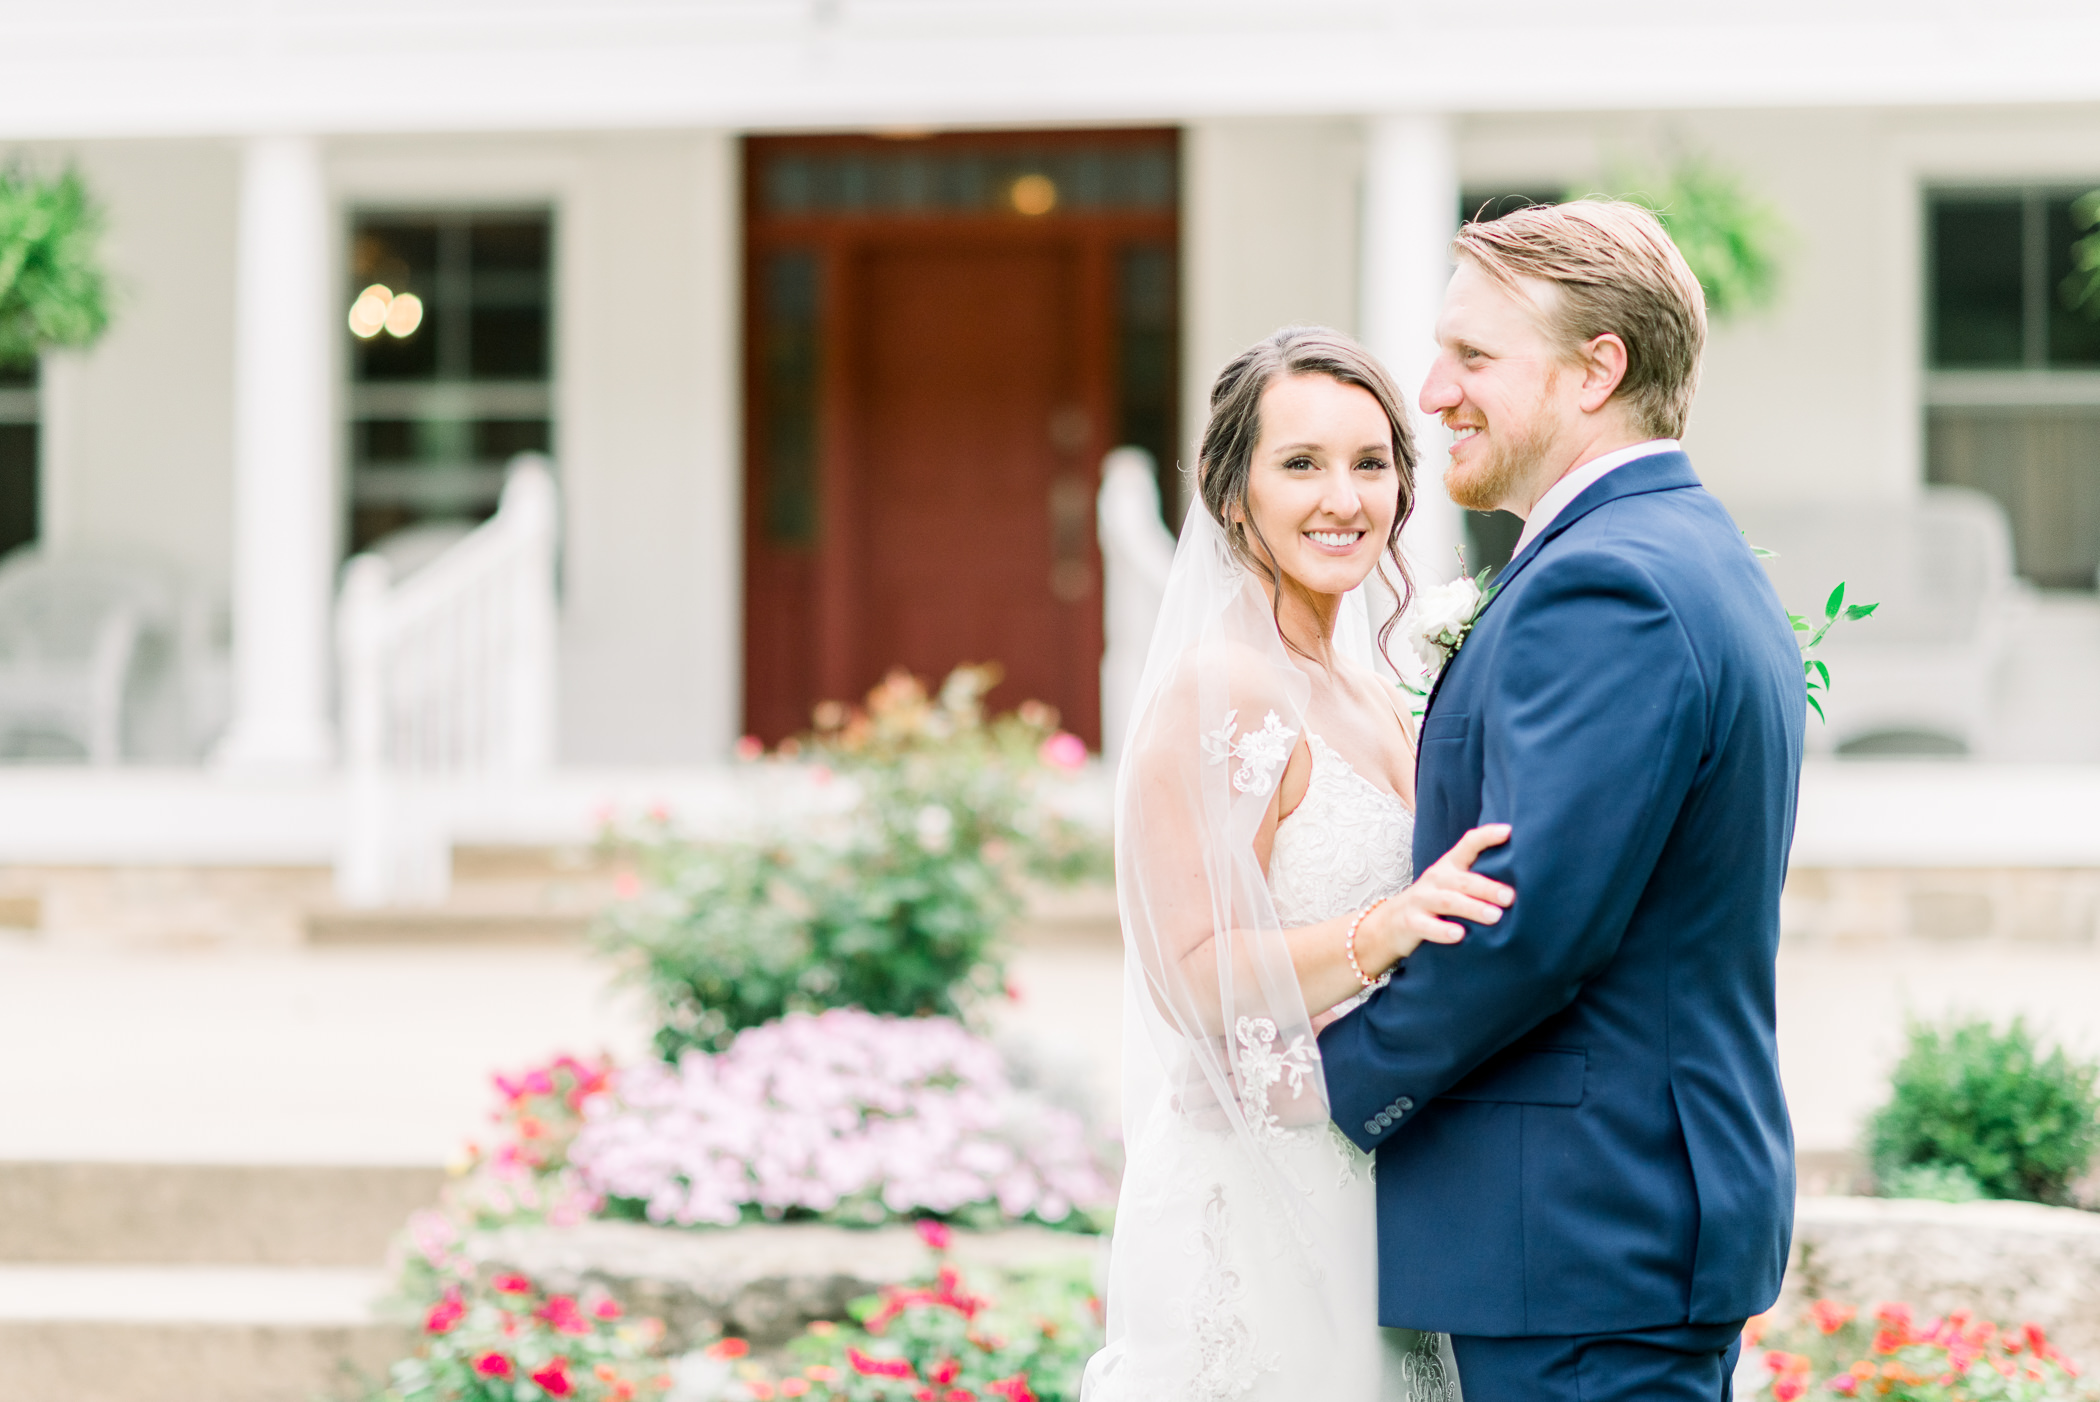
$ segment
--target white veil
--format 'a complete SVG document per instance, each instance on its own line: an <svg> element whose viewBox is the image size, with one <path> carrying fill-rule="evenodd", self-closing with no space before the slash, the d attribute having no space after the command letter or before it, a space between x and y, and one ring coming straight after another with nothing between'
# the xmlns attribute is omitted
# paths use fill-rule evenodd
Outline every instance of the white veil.
<svg viewBox="0 0 2100 1402"><path fill-rule="evenodd" d="M1137 694L1117 778L1115 828L1117 886L1125 946L1123 1118L1126 1144L1134 1152L1178 1116L1210 1136L1231 1136L1231 1149L1252 1166L1265 1213L1289 1228L1279 1234L1299 1289L1317 1297L1326 1281L1316 1203L1303 1190L1304 1156L1288 1148L1308 1128L1321 1131L1330 1112L1314 1033L1255 844L1284 767L1303 733L1309 683L1286 654L1266 585L1235 559L1219 526L1198 499L1183 526ZM1154 1274L1148 1262L1130 1259L1120 1217L1105 1357L1115 1355L1126 1323L1117 1292L1148 1290ZM1368 626L1361 611L1343 621Z"/></svg>

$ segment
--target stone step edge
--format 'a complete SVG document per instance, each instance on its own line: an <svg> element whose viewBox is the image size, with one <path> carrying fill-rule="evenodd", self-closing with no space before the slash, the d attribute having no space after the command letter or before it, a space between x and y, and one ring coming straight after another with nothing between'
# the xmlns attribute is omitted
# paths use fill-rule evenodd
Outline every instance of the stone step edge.
<svg viewBox="0 0 2100 1402"><path fill-rule="evenodd" d="M21 1159L0 1161L0 1263L15 1265L205 1266L375 1268L413 1211L436 1204L448 1174L439 1166L395 1165L161 1163Z"/></svg>
<svg viewBox="0 0 2100 1402"><path fill-rule="evenodd" d="M390 1323L377 1307L391 1285L384 1270L305 1267L38 1265L0 1264L0 1324L73 1323L318 1328L386 1326Z"/></svg>

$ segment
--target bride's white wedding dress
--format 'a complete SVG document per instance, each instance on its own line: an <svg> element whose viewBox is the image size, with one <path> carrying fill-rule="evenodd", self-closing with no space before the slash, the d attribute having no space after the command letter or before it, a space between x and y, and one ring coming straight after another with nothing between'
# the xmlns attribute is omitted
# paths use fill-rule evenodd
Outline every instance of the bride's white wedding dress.
<svg viewBox="0 0 2100 1402"><path fill-rule="evenodd" d="M1279 1174L1263 1174L1222 1115L1159 1104L1129 1151L1115 1227L1109 1288L1110 1344L1089 1363L1084 1402L1300 1402L1458 1402L1446 1340L1378 1329L1376 1215L1371 1160L1324 1117L1293 1125L1269 1114L1266 1138ZM1310 731L1312 765L1308 792L1276 830L1267 877L1281 928L1318 924L1400 891L1411 879L1412 814L1397 796L1374 785ZM1274 1058L1278 1082L1302 1048L1278 1046L1273 1025L1238 1026L1239 1061ZM1172 1100L1179 1068L1168 1068L1160 1096ZM1279 1210L1278 1192L1296 1195L1295 1210Z"/></svg>

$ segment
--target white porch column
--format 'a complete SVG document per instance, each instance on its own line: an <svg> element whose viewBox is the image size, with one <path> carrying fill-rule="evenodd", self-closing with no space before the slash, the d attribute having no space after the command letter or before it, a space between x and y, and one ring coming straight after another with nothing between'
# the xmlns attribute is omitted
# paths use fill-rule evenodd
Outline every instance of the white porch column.
<svg viewBox="0 0 2100 1402"><path fill-rule="evenodd" d="M233 719L218 756L223 764L248 768L311 769L328 763L332 749L328 699L330 594L334 551L329 337L336 324L330 295L328 205L318 141L304 136L251 137L243 151L237 249L234 414Z"/></svg>
<svg viewBox="0 0 2100 1402"><path fill-rule="evenodd" d="M1418 501L1403 537L1418 586L1448 581L1460 572L1454 548L1464 540L1461 514L1444 493L1442 479L1448 459L1448 433L1433 419L1419 414L1418 395L1435 353L1433 329L1450 271L1448 247L1457 226L1460 195L1451 121L1440 113L1372 116L1366 123L1360 325L1364 342L1392 371L1412 413L1421 459L1417 483Z"/></svg>

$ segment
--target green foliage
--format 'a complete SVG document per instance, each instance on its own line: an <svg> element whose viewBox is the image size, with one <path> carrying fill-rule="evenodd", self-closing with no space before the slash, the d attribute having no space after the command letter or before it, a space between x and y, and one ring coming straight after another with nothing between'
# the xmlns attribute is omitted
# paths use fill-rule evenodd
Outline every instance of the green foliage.
<svg viewBox="0 0 2100 1402"><path fill-rule="evenodd" d="M643 890L611 911L598 933L603 947L634 957L660 1011L659 1052L672 1061L688 1046L720 1051L737 1032L791 1012L855 1006L878 1014L959 1016L1004 987L1000 938L1022 909L1024 881L1069 882L1107 873L1107 852L1101 835L1047 811L1040 790L1050 771L1084 762L1084 745L1056 729L1055 712L1035 704L987 721L980 698L998 679L989 668L963 668L934 697L901 672L871 692L866 709L820 708L818 732L782 746L780 771L851 798L841 814L808 820L791 835L695 843L659 820L614 838L642 878Z"/></svg>
<svg viewBox="0 0 2100 1402"><path fill-rule="evenodd" d="M1816 692L1828 692L1831 685L1831 674L1828 665L1813 655L1831 629L1841 620L1858 621L1872 616L1878 608L1878 603L1845 605L1844 600L1846 585L1842 580L1827 599L1823 618L1813 626L1805 617L1791 613L1787 615L1801 653L1808 703L1821 721L1828 722ZM1758 559L1776 558L1778 553L1752 544L1750 548Z"/></svg>
<svg viewBox="0 0 2100 1402"><path fill-rule="evenodd" d="M2060 1047L2043 1056L2025 1022L2016 1018L2004 1033L1983 1021L1956 1022L1943 1028L1913 1023L1908 1051L1892 1075L1891 1098L1870 1120L1868 1149L1877 1176L1886 1187L1914 1185L1920 1180L1900 1176L1916 1166L1936 1166L1943 1186L1950 1170L1964 1171L1984 1196L2062 1204L2070 1201L2072 1185L2084 1174L2100 1137L2100 1097L2094 1088L2100 1067L2071 1059Z"/></svg>
<svg viewBox="0 0 2100 1402"><path fill-rule="evenodd" d="M1964 1166L1936 1163L1909 1164L1892 1171L1880 1185L1882 1195L1891 1198L1921 1199L1948 1202L1964 1202L1982 1200L1987 1196L1972 1174Z"/></svg>
<svg viewBox="0 0 2100 1402"><path fill-rule="evenodd" d="M2083 196L2073 203L2071 212L2075 227L2089 231L2072 245L2072 270L2058 290L2066 304L2100 321L2100 189Z"/></svg>
<svg viewBox="0 0 2100 1402"><path fill-rule="evenodd" d="M1879 604L1845 605L1844 600L1846 585L1841 581L1827 599L1823 618L1813 626L1804 617L1789 613L1788 618L1796 634L1802 656L1808 703L1820 720L1827 721L1823 708L1815 693L1819 691L1827 692L1831 685L1831 675L1827 664L1813 656L1814 651L1840 619L1858 621L1872 616Z"/></svg>
<svg viewBox="0 0 2100 1402"><path fill-rule="evenodd" d="M1086 1360L1102 1343L1101 1317L1085 1262L1043 1267L1003 1275L993 1297L975 1295L945 1258L945 1244L936 1248L939 1268L931 1278L883 1289L852 1304L853 1322L813 1324L772 1366L753 1358L744 1340L724 1339L706 1351L706 1362L681 1371L687 1393L712 1402L735 1402L800 1396L812 1402L908 1402L922 1398L976 1398L983 1402L1076 1402Z"/></svg>
<svg viewBox="0 0 2100 1402"><path fill-rule="evenodd" d="M108 285L96 253L103 219L78 173L70 170L54 179L40 179L18 168L0 173L0 365L32 361L47 348L83 348L96 342L108 324Z"/></svg>
<svg viewBox="0 0 2100 1402"><path fill-rule="evenodd" d="M1617 180L1633 191L1624 197L1654 210L1705 290L1709 316L1721 321L1771 305L1778 291L1782 251L1791 233L1774 207L1750 194L1738 176L1696 156L1685 156L1658 178Z"/></svg>

